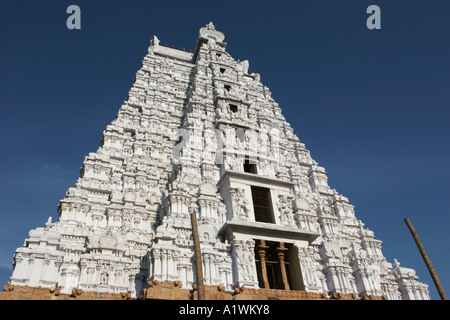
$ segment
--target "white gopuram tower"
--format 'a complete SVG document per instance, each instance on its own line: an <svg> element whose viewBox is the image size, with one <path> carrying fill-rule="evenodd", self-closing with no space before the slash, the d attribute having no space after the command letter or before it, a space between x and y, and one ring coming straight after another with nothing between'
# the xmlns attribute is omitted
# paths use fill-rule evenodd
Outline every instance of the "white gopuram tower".
<svg viewBox="0 0 450 320"><path fill-rule="evenodd" d="M338 293L366 296L384 296L388 299L429 299L428 285L418 282L414 270L387 262L381 251L381 241L355 217L354 208L347 199L328 186L325 170L315 162L283 116L279 105L274 101L268 88L261 83L259 74L248 73L249 61L237 62L226 51L225 37L211 23L201 29L194 53L161 46L155 35L132 87L116 118L104 131L100 148L85 158L79 179L60 202L58 222L48 221L43 228L32 229L23 246L16 250L10 284L18 286L59 288L63 294L76 289L98 292L117 293L127 292L133 297L140 297L149 280L181 281L184 288L191 288L196 281L190 211L197 211L205 285L222 285L227 290L239 287L305 291L332 295Z"/></svg>

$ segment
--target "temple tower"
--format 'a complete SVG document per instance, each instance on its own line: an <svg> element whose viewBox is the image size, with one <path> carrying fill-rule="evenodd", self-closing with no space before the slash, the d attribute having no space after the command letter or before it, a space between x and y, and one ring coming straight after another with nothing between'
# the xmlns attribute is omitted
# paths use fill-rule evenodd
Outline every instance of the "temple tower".
<svg viewBox="0 0 450 320"><path fill-rule="evenodd" d="M428 286L417 281L414 270L387 262L381 251L381 241L355 217L354 208L346 197L329 187L325 170L311 158L310 153L296 135L257 73L249 73L249 61L237 61L226 52L225 35L210 23L200 29L195 51L188 52L162 46L155 35L131 88L115 119L105 130L99 149L85 158L79 179L60 202L58 222L47 221L44 227L31 230L23 246L16 250L11 285L56 288L68 293L75 288L87 291L115 293L127 292L133 297L140 297L149 280L180 281L185 288L192 288L196 281L190 213L194 210L197 215L203 263L205 285L222 285L227 291L239 287L311 292L327 294L353 294L358 297L369 296L384 296L390 299L429 299Z"/></svg>

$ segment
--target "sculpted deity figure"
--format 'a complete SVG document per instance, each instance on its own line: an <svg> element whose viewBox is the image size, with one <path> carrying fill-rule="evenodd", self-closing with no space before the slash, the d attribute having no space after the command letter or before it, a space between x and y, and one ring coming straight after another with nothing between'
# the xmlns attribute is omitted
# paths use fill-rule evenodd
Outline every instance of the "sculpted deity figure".
<svg viewBox="0 0 450 320"><path fill-rule="evenodd" d="M220 118L221 117L225 117L229 115L229 107L227 103L223 100L219 100L217 109L216 110L216 111Z"/></svg>
<svg viewBox="0 0 450 320"><path fill-rule="evenodd" d="M253 271L254 259L254 243L251 239L246 242L242 241L235 245L236 250L236 254L239 273L239 278L245 281L255 281L255 276Z"/></svg>
<svg viewBox="0 0 450 320"><path fill-rule="evenodd" d="M230 192L232 196L233 201L234 213L234 217L238 219L242 219L247 220L249 215L250 209L250 204L248 200L246 199L244 189L240 188L235 188L231 189L230 187Z"/></svg>
<svg viewBox="0 0 450 320"><path fill-rule="evenodd" d="M100 285L104 285L104 286L108 285L109 280L109 276L107 272L106 271L101 274Z"/></svg>
<svg viewBox="0 0 450 320"><path fill-rule="evenodd" d="M279 195L279 199L278 206L280 213L281 223L289 225L294 224L293 212L292 207L292 198L285 195Z"/></svg>
<svg viewBox="0 0 450 320"><path fill-rule="evenodd" d="M204 142L203 151L203 160L208 162L212 162L214 161L216 157L217 145L217 141L216 134L213 130L207 129L206 129L203 134L203 144Z"/></svg>

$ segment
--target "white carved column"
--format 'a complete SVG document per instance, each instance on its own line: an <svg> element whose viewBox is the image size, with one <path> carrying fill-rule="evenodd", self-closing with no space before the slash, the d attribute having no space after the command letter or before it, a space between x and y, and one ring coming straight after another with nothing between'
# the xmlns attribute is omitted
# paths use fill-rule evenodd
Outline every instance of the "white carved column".
<svg viewBox="0 0 450 320"><path fill-rule="evenodd" d="M234 269L236 270L235 277L236 277L234 285L240 286L244 285L250 288L258 288L258 282L256 272L256 267L254 253L254 249L255 243L251 238L246 241L242 240L233 240L231 243L233 249L232 253Z"/></svg>

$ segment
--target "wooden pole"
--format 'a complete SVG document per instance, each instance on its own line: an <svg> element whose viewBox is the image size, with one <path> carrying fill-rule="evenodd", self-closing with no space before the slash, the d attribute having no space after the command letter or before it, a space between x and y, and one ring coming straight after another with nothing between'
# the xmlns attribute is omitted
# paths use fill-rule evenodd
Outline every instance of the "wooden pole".
<svg viewBox="0 0 450 320"><path fill-rule="evenodd" d="M198 295L198 300L205 300L205 292L203 275L202 260L198 230L197 223L196 211L191 209L191 219L193 238L194 242L194 246L196 270L197 285Z"/></svg>
<svg viewBox="0 0 450 320"><path fill-rule="evenodd" d="M285 290L290 290L289 283L287 277L285 262L285 253L288 249L284 247L284 243L282 242L280 242L280 247L277 249L279 250L278 254L280 265L284 287Z"/></svg>
<svg viewBox="0 0 450 320"><path fill-rule="evenodd" d="M258 251L260 258L261 267L263 280L264 286L264 288L269 289L270 289L270 286L268 281L266 264L265 259L266 253L266 249L270 248L269 247L265 245L265 240L261 240L259 247L260 250Z"/></svg>
<svg viewBox="0 0 450 320"><path fill-rule="evenodd" d="M419 250L428 269L437 289L440 296L442 300L447 300L447 298L444 290L432 265L430 260L422 244L420 239L417 234L408 217L404 219L416 243Z"/></svg>

